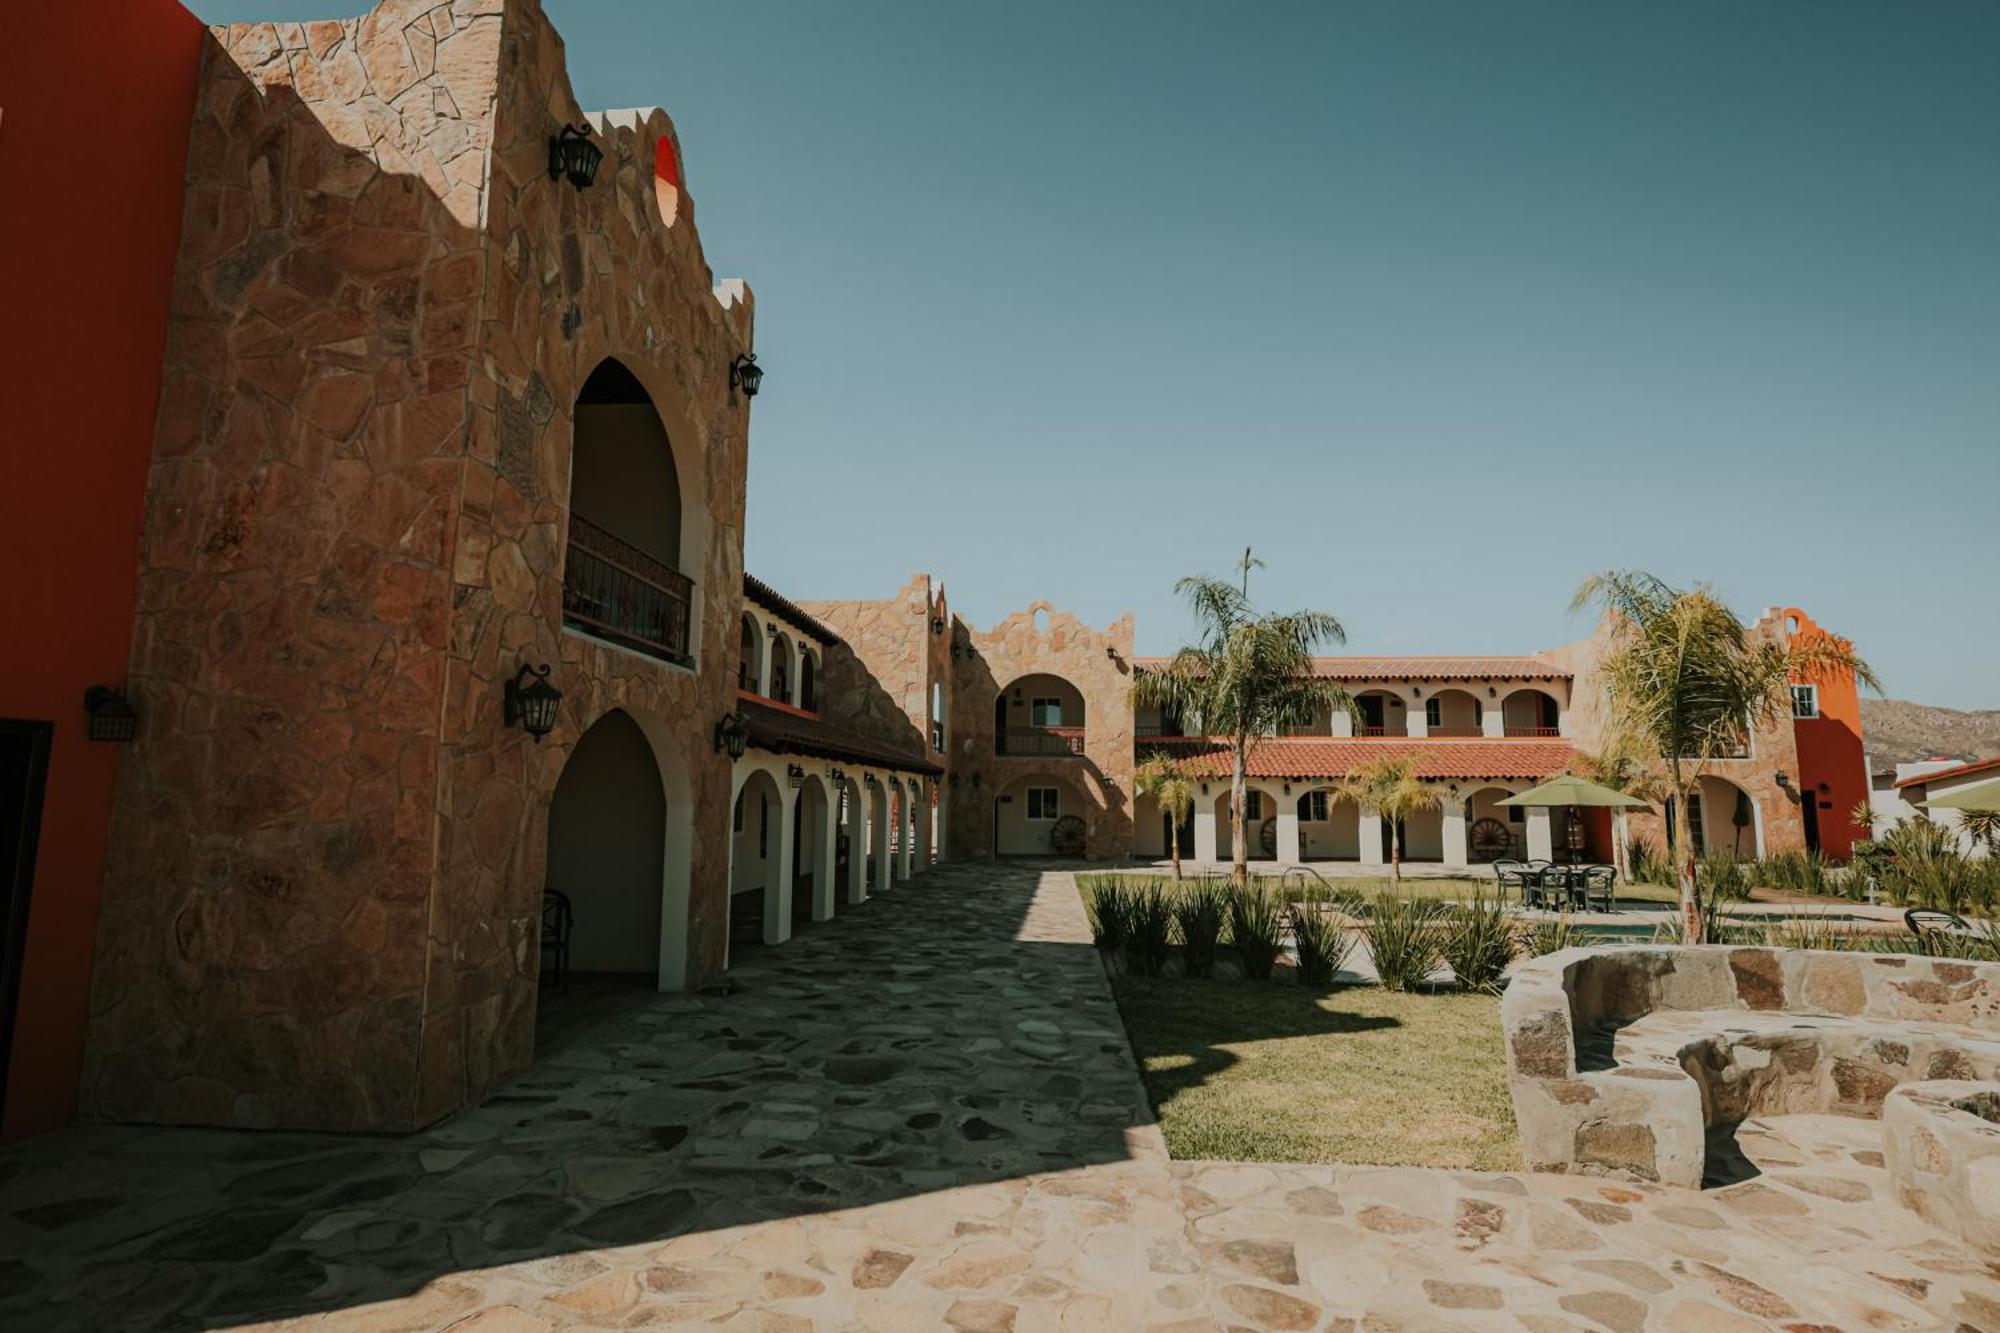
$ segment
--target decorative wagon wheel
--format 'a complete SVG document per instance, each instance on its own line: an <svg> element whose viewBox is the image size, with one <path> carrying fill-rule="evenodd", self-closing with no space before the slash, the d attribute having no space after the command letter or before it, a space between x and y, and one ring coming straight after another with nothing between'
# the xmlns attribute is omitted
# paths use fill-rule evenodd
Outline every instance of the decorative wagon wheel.
<svg viewBox="0 0 2000 1333"><path fill-rule="evenodd" d="M1073 815L1065 815L1056 820L1050 831L1050 847L1054 854L1068 857L1081 856L1085 848L1086 826L1083 818Z"/></svg>
<svg viewBox="0 0 2000 1333"><path fill-rule="evenodd" d="M1264 859L1276 859L1276 818L1264 820L1260 826L1259 843Z"/></svg>
<svg viewBox="0 0 2000 1333"><path fill-rule="evenodd" d="M1489 817L1479 819L1473 823L1468 831L1468 844L1471 860L1480 863L1489 863L1506 856L1513 851L1514 841L1511 831L1500 821Z"/></svg>

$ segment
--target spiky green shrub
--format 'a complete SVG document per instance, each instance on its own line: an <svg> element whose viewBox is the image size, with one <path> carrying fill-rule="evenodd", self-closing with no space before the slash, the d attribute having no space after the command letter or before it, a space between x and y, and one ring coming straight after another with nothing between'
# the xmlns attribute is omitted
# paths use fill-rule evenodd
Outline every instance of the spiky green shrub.
<svg viewBox="0 0 2000 1333"><path fill-rule="evenodd" d="M1770 925L1765 932L1765 941L1773 947L1833 951L1849 951L1866 947L1855 934L1838 930L1833 922L1816 915L1793 915Z"/></svg>
<svg viewBox="0 0 2000 1333"><path fill-rule="evenodd" d="M1674 869L1664 854L1650 840L1634 839L1627 843L1629 882L1671 888L1676 882Z"/></svg>
<svg viewBox="0 0 2000 1333"><path fill-rule="evenodd" d="M1100 951L1114 953L1122 950L1129 935L1129 898L1124 877L1112 875L1080 876L1086 908L1092 931L1093 942Z"/></svg>
<svg viewBox="0 0 2000 1333"><path fill-rule="evenodd" d="M1382 984L1389 990L1405 991L1421 985L1438 964L1450 929L1448 904L1419 898L1404 898L1392 892L1382 892L1373 899L1362 931Z"/></svg>
<svg viewBox="0 0 2000 1333"><path fill-rule="evenodd" d="M1157 880L1147 880L1131 889L1126 899L1125 950L1129 969L1139 975L1157 977L1162 972L1171 948L1175 916L1173 899L1166 885Z"/></svg>
<svg viewBox="0 0 2000 1333"><path fill-rule="evenodd" d="M1752 874L1757 884L1799 894L1826 895L1830 890L1829 864L1818 850L1787 850L1768 857L1754 866Z"/></svg>
<svg viewBox="0 0 2000 1333"><path fill-rule="evenodd" d="M1339 970L1354 947L1355 940L1348 930L1346 904L1341 900L1308 895L1308 900L1289 906L1290 925L1298 962L1298 974L1301 984L1314 989L1331 988Z"/></svg>
<svg viewBox="0 0 2000 1333"><path fill-rule="evenodd" d="M1230 920L1231 940L1237 950L1246 979L1268 981L1281 950L1286 914L1279 897L1259 881L1232 890L1230 897Z"/></svg>
<svg viewBox="0 0 2000 1333"><path fill-rule="evenodd" d="M1182 944L1184 975L1193 978L1207 977L1212 972L1219 942L1229 915L1229 895L1224 881L1216 877L1205 877L1182 888L1173 901L1172 911Z"/></svg>
<svg viewBox="0 0 2000 1333"><path fill-rule="evenodd" d="M1701 896L1708 901L1741 901L1748 897L1751 886L1751 878L1744 863L1739 861L1732 853L1722 850L1711 850L1702 856L1697 866L1697 883Z"/></svg>
<svg viewBox="0 0 2000 1333"><path fill-rule="evenodd" d="M1445 963L1450 966L1462 990L1494 993L1515 952L1515 924L1498 899L1488 900L1482 892L1476 892L1470 902L1453 905L1449 911L1440 951Z"/></svg>
<svg viewBox="0 0 2000 1333"><path fill-rule="evenodd" d="M1519 932L1520 947L1529 955L1536 957L1589 943L1589 937L1578 929L1566 914L1534 921Z"/></svg>

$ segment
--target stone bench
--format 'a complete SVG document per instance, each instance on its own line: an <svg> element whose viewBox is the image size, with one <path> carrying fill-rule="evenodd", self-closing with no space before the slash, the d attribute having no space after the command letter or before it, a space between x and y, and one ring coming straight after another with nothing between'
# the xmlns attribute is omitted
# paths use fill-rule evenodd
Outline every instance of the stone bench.
<svg viewBox="0 0 2000 1333"><path fill-rule="evenodd" d="M2000 1256L2000 1083L1960 1080L1908 1083L1893 1090L1882 1105L1885 1162L1899 1201L1932 1224L1957 1235L1990 1256Z"/></svg>
<svg viewBox="0 0 2000 1333"><path fill-rule="evenodd" d="M1698 1188L1705 1172L1707 1128L1766 1114L1829 1113L1878 1117L1885 1097L1898 1085L1929 1079L1993 1078L2000 1068L2000 965L1893 955L1701 945L1697 947L1604 947L1568 950L1524 963L1515 971L1502 1004L1510 1087L1526 1162L1532 1170L1606 1175Z"/></svg>

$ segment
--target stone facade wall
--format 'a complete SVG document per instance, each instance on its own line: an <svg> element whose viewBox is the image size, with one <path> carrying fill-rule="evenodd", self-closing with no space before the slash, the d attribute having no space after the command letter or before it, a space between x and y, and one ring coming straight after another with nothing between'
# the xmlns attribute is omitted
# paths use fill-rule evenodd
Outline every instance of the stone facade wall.
<svg viewBox="0 0 2000 1333"><path fill-rule="evenodd" d="M1068 786L1085 800L1086 856L1096 860L1131 856L1133 841L1134 714L1130 700L1134 631L1130 613L1099 631L1045 602L1037 602L982 632L960 623L954 629L964 654L957 664L950 718L952 771L961 781L947 787L951 855L983 858L993 854L994 802L1007 787L1021 778L1047 776ZM1041 673L1059 676L1075 687L1085 699L1085 752L1079 759L997 754L993 703L1019 677Z"/></svg>
<svg viewBox="0 0 2000 1333"><path fill-rule="evenodd" d="M607 154L595 188L582 194L546 176L547 138L581 117L563 74L561 42L530 0L387 1L359 20L214 29L198 98L152 476L130 683L148 726L123 763L110 843L83 1095L86 1114L126 1119L397 1130L434 1120L525 1065L530 1056L547 802L571 745L611 706L633 711L695 802L687 978L698 985L723 965L728 766L706 734L732 690L748 410L728 387L729 362L751 342L748 293L714 297L687 201L670 228L655 205L652 144L673 131L658 111L598 124ZM683 568L698 585L694 673L559 631L572 402L603 356L620 358L653 395L674 446L684 500ZM558 729L540 746L502 724L502 684L521 662L552 662L565 697Z"/></svg>
<svg viewBox="0 0 2000 1333"><path fill-rule="evenodd" d="M928 732L932 685L941 685L948 700L952 694L951 620L942 587L934 588L932 577L919 572L889 599L798 602L799 606L844 639L826 652L821 712L828 720L942 763L943 757L932 751ZM932 633L933 620L943 621L948 633Z"/></svg>

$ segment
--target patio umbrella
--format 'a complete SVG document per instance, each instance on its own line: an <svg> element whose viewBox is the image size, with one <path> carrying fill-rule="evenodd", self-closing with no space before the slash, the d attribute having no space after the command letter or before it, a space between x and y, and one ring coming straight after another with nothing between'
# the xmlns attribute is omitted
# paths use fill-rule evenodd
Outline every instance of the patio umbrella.
<svg viewBox="0 0 2000 1333"><path fill-rule="evenodd" d="M1523 807L1588 807L1611 808L1618 810L1617 846L1614 846L1614 864L1621 861L1620 853L1625 839L1624 811L1631 808L1650 808L1649 802L1569 774L1564 774L1528 790L1497 802L1500 806Z"/></svg>
<svg viewBox="0 0 2000 1333"><path fill-rule="evenodd" d="M1953 810L1983 812L2000 812L2000 779L1995 779L1974 786L1932 797L1918 804L1928 810Z"/></svg>

